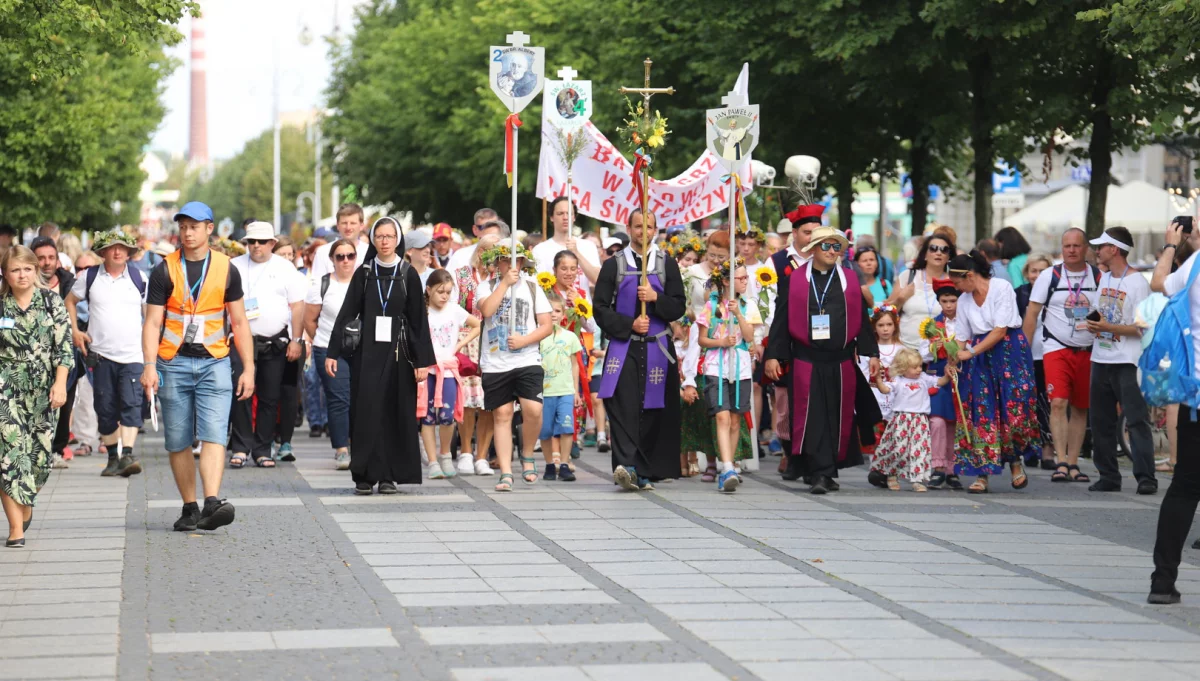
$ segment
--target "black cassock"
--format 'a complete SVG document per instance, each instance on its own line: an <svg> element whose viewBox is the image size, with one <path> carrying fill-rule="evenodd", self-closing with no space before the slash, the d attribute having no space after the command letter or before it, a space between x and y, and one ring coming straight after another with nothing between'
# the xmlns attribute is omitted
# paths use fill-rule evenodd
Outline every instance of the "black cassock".
<svg viewBox="0 0 1200 681"><path fill-rule="evenodd" d="M327 356L333 360L341 356L343 329L346 323L361 316L362 330L360 348L349 360L351 368L350 426L351 442L351 471L354 482L376 483L386 481L402 484L421 484L423 469L419 446L419 425L416 418L417 394L414 371L397 343L402 316L407 327L408 345L414 366L427 367L436 363L428 325L427 311L419 274L408 267L404 288L395 276L395 267L376 267L373 261L355 270L330 338ZM387 316L392 318L389 342L376 341L377 317L385 315L382 301L386 301Z"/></svg>
<svg viewBox="0 0 1200 681"><path fill-rule="evenodd" d="M669 334L664 342L674 362L666 373L665 408L645 410L643 404L646 379L646 341L632 341L612 398L603 400L611 428L612 466L635 467L639 475L654 480L680 477L680 437L681 419L679 401L680 377L672 339ZM607 341L628 339L633 335L632 326L634 318L616 312L616 258L626 257L623 251L603 264L594 289L594 312L596 321ZM668 326L686 313L686 298L678 266L672 258L666 257L664 290L655 302L647 303L647 316L660 318ZM642 259L634 253L635 265L627 267L627 277L638 277ZM654 257L661 258L665 255L659 250Z"/></svg>
<svg viewBox="0 0 1200 681"><path fill-rule="evenodd" d="M860 370L854 368L855 391L853 427L857 427L859 438L851 436L844 457L840 453L841 415L836 407L841 402L843 391L841 367L848 349L864 357L878 356L878 349L866 304L862 306L861 330L849 349L846 334L846 297L835 267L826 273L813 269L812 285L824 294L824 313L830 316L830 339L811 340L807 347L792 338L789 328L790 310L790 277L803 276L803 270L797 270L778 282L775 314L769 334L766 359L775 359L789 369L789 413L791 419L805 419L796 409L796 390L804 390L790 373L794 358L811 363L806 426L802 443L792 442L793 450L801 455L789 457L789 465L799 466L800 474L837 477L837 469L860 465L864 462L858 441L874 442L873 427L881 418L878 405L867 381ZM816 295L808 295L808 318L820 314L821 310ZM858 282L852 271L844 270L848 283L855 286ZM852 295L862 295L857 290Z"/></svg>

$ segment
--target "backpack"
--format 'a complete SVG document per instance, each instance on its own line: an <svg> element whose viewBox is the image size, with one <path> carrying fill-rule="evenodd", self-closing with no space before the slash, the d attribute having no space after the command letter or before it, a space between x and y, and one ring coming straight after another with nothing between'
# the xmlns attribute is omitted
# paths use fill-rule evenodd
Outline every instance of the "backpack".
<svg viewBox="0 0 1200 681"><path fill-rule="evenodd" d="M1190 291L1200 271L1200 264L1193 263L1186 285L1183 289L1170 298L1157 320L1152 340L1142 353L1138 364L1142 374L1141 389L1149 405L1157 407L1172 404L1180 404L1195 408L1200 405L1200 383L1195 376L1195 361L1190 312Z"/></svg>
<svg viewBox="0 0 1200 681"><path fill-rule="evenodd" d="M629 271L627 261L623 252L616 257L616 279L615 290L619 290L622 281L628 274L640 274L640 271ZM660 251L655 264L654 270L647 273L647 276L652 275L657 275L664 286L666 282L666 259Z"/></svg>
<svg viewBox="0 0 1200 681"><path fill-rule="evenodd" d="M323 301L324 298L330 285L330 279L331 275L327 273L323 275L321 279L320 290L320 299ZM405 284L402 284L402 290L406 290L405 288Z"/></svg>
<svg viewBox="0 0 1200 681"><path fill-rule="evenodd" d="M1044 322L1046 318L1050 302L1057 291L1061 280L1062 266L1057 265L1051 268L1051 276L1046 301L1043 305L1040 316L1043 324L1043 339L1053 340L1066 348L1072 348L1076 347L1061 341L1053 336ZM1087 265L1089 271L1092 275L1093 283L1093 288L1083 288L1081 280L1080 292L1097 291L1102 274L1098 268Z"/></svg>
<svg viewBox="0 0 1200 681"><path fill-rule="evenodd" d="M127 264L126 271L141 296L144 298L146 294L146 284L140 272L137 268ZM85 292L84 301L90 300L90 291L99 272L101 265L95 265L87 268L85 275Z"/></svg>

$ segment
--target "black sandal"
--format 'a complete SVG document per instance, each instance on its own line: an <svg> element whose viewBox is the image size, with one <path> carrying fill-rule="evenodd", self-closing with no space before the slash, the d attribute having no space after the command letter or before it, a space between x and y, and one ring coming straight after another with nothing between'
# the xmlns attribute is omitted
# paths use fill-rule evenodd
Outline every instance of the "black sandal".
<svg viewBox="0 0 1200 681"><path fill-rule="evenodd" d="M943 471L933 471L927 485L931 489L939 489L947 482L947 474Z"/></svg>
<svg viewBox="0 0 1200 681"><path fill-rule="evenodd" d="M954 474L948 474L946 477L946 485L952 490L960 491L964 488L958 475Z"/></svg>
<svg viewBox="0 0 1200 681"><path fill-rule="evenodd" d="M1050 478L1052 482L1069 482L1070 480L1069 476L1070 466L1064 463L1056 464L1056 469Z"/></svg>
<svg viewBox="0 0 1200 681"><path fill-rule="evenodd" d="M276 463L272 457L268 456L263 456L254 460L255 466L261 468L276 468Z"/></svg>
<svg viewBox="0 0 1200 681"><path fill-rule="evenodd" d="M1012 475L1012 480L1011 484L1012 488L1018 490L1026 488L1029 483L1029 478L1023 463L1014 462L1010 467L1010 471ZM1018 479L1022 480L1018 485L1017 481Z"/></svg>
<svg viewBox="0 0 1200 681"><path fill-rule="evenodd" d="M1081 471L1078 465L1070 465L1068 468L1068 475L1072 472L1077 473L1069 479L1073 482L1081 482L1085 483L1090 482L1090 477Z"/></svg>

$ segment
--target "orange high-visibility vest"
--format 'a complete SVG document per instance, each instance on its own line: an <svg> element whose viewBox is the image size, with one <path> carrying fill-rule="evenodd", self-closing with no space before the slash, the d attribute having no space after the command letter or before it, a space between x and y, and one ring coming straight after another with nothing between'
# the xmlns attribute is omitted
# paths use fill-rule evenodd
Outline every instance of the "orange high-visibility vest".
<svg viewBox="0 0 1200 681"><path fill-rule="evenodd" d="M175 356L183 343L186 326L193 318L201 327L193 342L201 342L212 356L218 359L226 357L229 353L228 326L224 300L230 265L229 256L211 250L207 274L195 301L189 299L187 279L184 272L182 258L183 253L181 248L165 258L174 291L165 304L163 333L158 352L158 357L169 361Z"/></svg>

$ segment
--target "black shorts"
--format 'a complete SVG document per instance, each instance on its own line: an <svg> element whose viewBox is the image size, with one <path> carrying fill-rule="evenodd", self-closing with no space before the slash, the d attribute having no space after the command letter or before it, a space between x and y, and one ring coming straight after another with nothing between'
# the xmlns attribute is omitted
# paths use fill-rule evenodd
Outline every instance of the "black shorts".
<svg viewBox="0 0 1200 681"><path fill-rule="evenodd" d="M483 373L481 382L484 395L484 410L491 411L520 399L541 403L544 378L544 372L542 366L530 366L499 373Z"/></svg>

